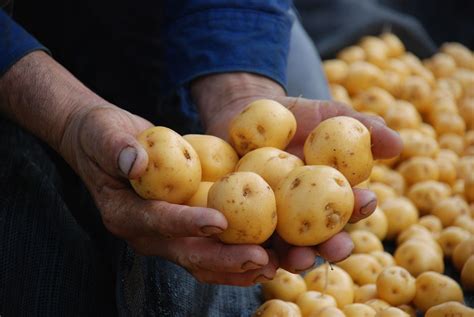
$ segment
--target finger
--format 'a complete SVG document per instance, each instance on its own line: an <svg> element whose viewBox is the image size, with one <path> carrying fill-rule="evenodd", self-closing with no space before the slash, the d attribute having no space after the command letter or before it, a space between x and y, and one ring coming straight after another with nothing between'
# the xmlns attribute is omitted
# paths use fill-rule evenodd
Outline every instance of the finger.
<svg viewBox="0 0 474 317"><path fill-rule="evenodd" d="M281 267L288 271L295 273L306 271L314 265L316 258L316 250L312 247L298 247L290 245L277 235L275 235L272 240L272 246L276 253Z"/></svg>
<svg viewBox="0 0 474 317"><path fill-rule="evenodd" d="M349 221L350 223L354 223L358 221L371 215L375 210L377 206L377 198L374 192L366 189L361 189L355 188L353 189L355 201L354 208L353 212Z"/></svg>
<svg viewBox="0 0 474 317"><path fill-rule="evenodd" d="M332 237L324 242L318 245L316 248L319 255L331 263L337 262L341 261L346 258L350 255L354 247L354 245L348 233L343 231L342 231Z"/></svg>

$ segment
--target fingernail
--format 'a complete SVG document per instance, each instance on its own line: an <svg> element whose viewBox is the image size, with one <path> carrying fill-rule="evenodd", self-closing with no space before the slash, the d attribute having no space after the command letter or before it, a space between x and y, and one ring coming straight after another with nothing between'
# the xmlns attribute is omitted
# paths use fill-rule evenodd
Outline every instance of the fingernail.
<svg viewBox="0 0 474 317"><path fill-rule="evenodd" d="M244 263L241 267L243 270L248 270L261 268L263 266L251 261L248 261Z"/></svg>
<svg viewBox="0 0 474 317"><path fill-rule="evenodd" d="M203 234L207 235L211 235L221 233L223 232L223 229L215 226L204 226L200 229Z"/></svg>
<svg viewBox="0 0 474 317"><path fill-rule="evenodd" d="M266 277L265 275L259 275L254 281L254 283L262 283L270 281L271 279Z"/></svg>
<svg viewBox="0 0 474 317"><path fill-rule="evenodd" d="M372 200L371 200L360 208L360 214L365 215L372 211L376 207L377 201L378 200L374 199Z"/></svg>
<svg viewBox="0 0 474 317"><path fill-rule="evenodd" d="M120 170L124 175L128 176L132 168L137 156L137 152L135 148L133 147L126 147L120 152L118 160L118 165Z"/></svg>

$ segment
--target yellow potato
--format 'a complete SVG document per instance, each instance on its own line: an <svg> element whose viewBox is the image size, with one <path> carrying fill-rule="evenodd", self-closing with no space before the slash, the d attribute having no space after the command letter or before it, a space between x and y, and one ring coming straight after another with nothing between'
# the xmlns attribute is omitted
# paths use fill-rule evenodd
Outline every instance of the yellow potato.
<svg viewBox="0 0 474 317"><path fill-rule="evenodd" d="M374 86L379 86L383 83L384 75L382 71L376 66L364 61L356 61L349 65L349 71L345 82L345 86L349 93L353 95L359 92L367 89Z"/></svg>
<svg viewBox="0 0 474 317"><path fill-rule="evenodd" d="M472 97L466 97L462 99L459 103L459 113L465 121L467 128L472 129L470 130L474 129L474 116L472 115L474 112L474 96Z"/></svg>
<svg viewBox="0 0 474 317"><path fill-rule="evenodd" d="M444 272L444 264L442 255L428 244L428 243L421 240L408 240L399 246L396 250L394 256L396 263L409 271L412 276L417 276L427 271L433 271L441 273Z"/></svg>
<svg viewBox="0 0 474 317"><path fill-rule="evenodd" d="M285 301L277 299L272 299L264 303L254 312L253 317L301 317L301 312L297 306Z"/></svg>
<svg viewBox="0 0 474 317"><path fill-rule="evenodd" d="M454 249L452 256L452 260L455 267L458 271L461 271L464 264L471 255L474 255L474 238L472 235L471 237L467 239L460 242Z"/></svg>
<svg viewBox="0 0 474 317"><path fill-rule="evenodd" d="M449 301L435 306L433 306L426 311L425 317L447 317L451 316L456 317L469 317L474 316L474 309L468 307L458 302L453 301Z"/></svg>
<svg viewBox="0 0 474 317"><path fill-rule="evenodd" d="M451 194L451 190L449 186L443 183L437 181L429 180L427 181L419 182L410 187L408 191L407 196L414 204L419 210L421 215L424 215L432 211L436 204L442 199L447 197Z"/></svg>
<svg viewBox="0 0 474 317"><path fill-rule="evenodd" d="M446 257L451 257L452 254L456 246L461 242L468 239L471 236L469 232L464 229L457 227L452 226L444 229L440 234L437 241L442 248L443 252Z"/></svg>
<svg viewBox="0 0 474 317"><path fill-rule="evenodd" d="M344 306L343 311L346 317L374 317L376 316L376 312L373 308L368 305L360 303L353 303L355 304L351 304Z"/></svg>
<svg viewBox="0 0 474 317"><path fill-rule="evenodd" d="M359 43L362 48L365 52L367 61L371 63L380 67L383 66L388 58L388 47L386 43L378 37L372 36L364 36Z"/></svg>
<svg viewBox="0 0 474 317"><path fill-rule="evenodd" d="M346 104L352 107L352 102L347 91L344 87L344 86L336 84L330 84L330 92L333 100L341 102Z"/></svg>
<svg viewBox="0 0 474 317"><path fill-rule="evenodd" d="M355 230L350 232L350 236L354 244L354 248L352 252L355 253L369 253L375 251L383 251L384 249L382 243L375 234L369 231L363 230Z"/></svg>
<svg viewBox="0 0 474 317"><path fill-rule="evenodd" d="M364 50L359 46L350 46L343 49L337 54L337 58L342 60L349 64L353 63L357 61L363 61L366 59L366 55Z"/></svg>
<svg viewBox="0 0 474 317"><path fill-rule="evenodd" d="M452 194L454 195L458 195L462 197L464 197L465 191L464 185L465 185L464 179L457 179L453 185L452 186Z"/></svg>
<svg viewBox="0 0 474 317"><path fill-rule="evenodd" d="M393 96L385 90L378 87L371 87L367 89L359 92L355 96L352 100L354 108L358 111L369 111L379 115L384 116L387 112L389 108L395 104L395 100Z"/></svg>
<svg viewBox="0 0 474 317"><path fill-rule="evenodd" d="M377 297L377 291L376 286L373 282L369 284L361 285L361 286L357 288L354 292L354 303L364 303L372 299L378 298Z"/></svg>
<svg viewBox="0 0 474 317"><path fill-rule="evenodd" d="M354 295L353 282L349 274L339 267L334 265L330 269L328 264L326 263L307 273L304 277L308 290L313 290L330 295L337 301L337 307L342 308L346 305L353 303Z"/></svg>
<svg viewBox="0 0 474 317"><path fill-rule="evenodd" d="M472 234L474 234L474 219L472 218L471 218L470 214L466 214L468 215L461 215L457 217L454 221L452 225L463 229L471 233Z"/></svg>
<svg viewBox="0 0 474 317"><path fill-rule="evenodd" d="M474 57L471 51L466 47L459 43L448 42L443 44L440 49L444 53L450 55L455 61L457 66L469 69L474 69Z"/></svg>
<svg viewBox="0 0 474 317"><path fill-rule="evenodd" d="M437 80L436 85L436 90L447 94L457 100L462 97L463 91L461 84L456 80L452 78L442 78Z"/></svg>
<svg viewBox="0 0 474 317"><path fill-rule="evenodd" d="M229 134L232 144L239 155L243 155L252 150L262 147L274 147L280 149L284 149L292 139L296 131L297 125L295 117L289 110L279 103L275 101L266 99L261 99L251 103L238 115L231 121L229 128Z"/></svg>
<svg viewBox="0 0 474 317"><path fill-rule="evenodd" d="M447 133L451 133L456 134L463 136L466 129L466 125L463 118L459 114L455 113L444 112L442 115L436 116L432 124L436 131L438 135L442 135Z"/></svg>
<svg viewBox="0 0 474 317"><path fill-rule="evenodd" d="M373 164L373 159L371 149L370 133L366 127L357 120L349 117L339 116L322 121L308 136L304 145L304 155L306 164L311 165L328 165L337 169L346 177L350 184L354 186L367 179L370 175Z"/></svg>
<svg viewBox="0 0 474 317"><path fill-rule="evenodd" d="M418 223L420 225L426 228L431 234L434 238L438 237L443 227L441 220L437 217L433 215L426 215L424 216L419 218Z"/></svg>
<svg viewBox="0 0 474 317"><path fill-rule="evenodd" d="M396 130L407 129L416 129L421 125L422 119L420 115L414 105L406 101L402 100L398 100L390 107L389 107L384 116L387 125L391 128Z"/></svg>
<svg viewBox="0 0 474 317"><path fill-rule="evenodd" d="M375 283L376 279L379 274L383 269L382 267L374 257L368 254L352 254L346 259L337 263L337 265L348 273L351 277L354 282L359 285L371 284Z"/></svg>
<svg viewBox="0 0 474 317"><path fill-rule="evenodd" d="M462 69L458 68L454 73L452 77L460 83L463 88L464 94L464 96L469 97L474 97L474 71L466 69Z"/></svg>
<svg viewBox="0 0 474 317"><path fill-rule="evenodd" d="M457 153L451 150L447 149L440 149L436 157L436 158L440 158L447 159L451 162L452 162L456 167L459 161L459 157Z"/></svg>
<svg viewBox="0 0 474 317"><path fill-rule="evenodd" d="M335 307L328 307L324 308L320 311L316 313L311 314L310 317L346 317L345 315L339 308Z"/></svg>
<svg viewBox="0 0 474 317"><path fill-rule="evenodd" d="M377 299L372 299L365 302L365 304L370 306L371 307L378 313L390 307L390 304L381 299L375 298Z"/></svg>
<svg viewBox="0 0 474 317"><path fill-rule="evenodd" d="M381 209L377 207L373 213L369 216L355 223L351 224L347 224L345 227L346 231L351 232L355 230L364 230L369 231L376 235L379 240L383 240L386 236L388 228L388 223L387 218L385 214Z"/></svg>
<svg viewBox="0 0 474 317"><path fill-rule="evenodd" d="M198 154L202 170L202 181L208 181L213 182L227 174L234 171L234 169L238 161L238 156L234 149L225 141L215 136L207 135L189 134L182 137L189 142L196 152Z"/></svg>
<svg viewBox="0 0 474 317"><path fill-rule="evenodd" d="M383 268L389 267L395 265L395 260L391 254L387 252L383 251L374 251L369 253L372 256L377 260L382 267Z"/></svg>
<svg viewBox="0 0 474 317"><path fill-rule="evenodd" d="M313 246L326 240L341 230L349 220L354 207L354 195L349 183L340 172L333 168L328 166L316 165L318 166L306 166L298 167L288 174L286 178L281 181L275 193L277 204L278 219L277 232L284 240L291 244L301 246Z"/></svg>
<svg viewBox="0 0 474 317"><path fill-rule="evenodd" d="M399 165L397 169L402 175L405 179L407 185L411 185L422 181L433 180L438 180L439 176L439 169L438 165L434 159L429 157L413 157L406 160Z"/></svg>
<svg viewBox="0 0 474 317"><path fill-rule="evenodd" d="M434 306L451 301L463 302L463 293L461 288L457 282L448 276L435 272L424 272L416 278L416 294L413 300L414 303L417 308L424 312Z"/></svg>
<svg viewBox="0 0 474 317"><path fill-rule="evenodd" d="M382 88L392 95L398 95L399 93L400 85L403 79L401 75L398 73L394 71L388 70L383 70L383 80L381 84L380 82L380 87Z"/></svg>
<svg viewBox="0 0 474 317"><path fill-rule="evenodd" d="M425 65L437 78L450 76L456 69L456 63L453 57L447 54L443 53L437 53L424 63Z"/></svg>
<svg viewBox="0 0 474 317"><path fill-rule="evenodd" d="M401 82L399 89L399 93L397 97L400 99L406 100L412 103L417 109L421 113L427 113L430 111L431 89L430 85L425 79L419 76L408 76L405 80Z"/></svg>
<svg viewBox="0 0 474 317"><path fill-rule="evenodd" d="M137 137L138 140L148 153L148 165L144 174L135 180L130 180L131 184L134 189L142 198L146 199L163 200L172 203L181 204L187 201L198 189L201 179L201 167L198 155L191 145L182 137L174 131L165 127L157 126L148 129L140 133Z"/></svg>
<svg viewBox="0 0 474 317"><path fill-rule="evenodd" d="M393 306L396 306L410 303L414 297L416 290L415 279L405 268L398 266L392 266L387 268L386 268L381 272L377 278L376 283L377 292L379 297Z"/></svg>
<svg viewBox="0 0 474 317"><path fill-rule="evenodd" d="M418 211L414 204L411 201L404 197L399 197L393 198L387 200L380 206L384 213L387 219L388 224L388 228L386 238L389 239L393 239L403 230L414 224L418 221Z"/></svg>
<svg viewBox="0 0 474 317"><path fill-rule="evenodd" d="M471 255L464 264L462 269L461 272L461 281L463 288L463 289L472 291L473 289L474 291L474 255Z"/></svg>
<svg viewBox="0 0 474 317"><path fill-rule="evenodd" d="M276 270L276 274L272 280L264 283L262 283L262 290L265 300L275 299L282 299L280 300L295 302L299 295L306 291L306 285L303 279L300 275L289 272L281 268Z"/></svg>
<svg viewBox="0 0 474 317"><path fill-rule="evenodd" d="M431 211L431 214L439 218L444 227L451 226L457 217L463 215L469 215L469 206L466 201L458 196L454 196L452 197L448 197L441 199L439 199Z"/></svg>
<svg viewBox="0 0 474 317"><path fill-rule="evenodd" d="M344 82L347 76L349 67L345 61L338 59L334 59L330 60L325 60L323 63L323 69L325 73L327 79L329 83L333 83L340 84Z"/></svg>
<svg viewBox="0 0 474 317"><path fill-rule="evenodd" d="M208 193L210 188L213 184L213 182L201 182L199 185L198 189L194 195L186 202L185 201L185 205L197 207L207 207Z"/></svg>
<svg viewBox="0 0 474 317"><path fill-rule="evenodd" d="M377 313L376 317L409 317L409 314L400 309L396 307L389 307Z"/></svg>
<svg viewBox="0 0 474 317"><path fill-rule="evenodd" d="M434 91L432 95L431 104L431 110L425 117L430 124L434 124L435 121L439 119L439 117L444 115L447 113L454 114L458 114L458 108L455 99L450 95L443 92L438 91Z"/></svg>
<svg viewBox="0 0 474 317"><path fill-rule="evenodd" d="M439 172L439 176L438 180L447 184L452 185L455 183L457 176L456 167L455 163L452 163L449 159L442 157L437 157L435 160L438 167Z"/></svg>
<svg viewBox="0 0 474 317"><path fill-rule="evenodd" d="M375 165L373 169L374 173L371 173L370 178L371 182L380 182L390 186L394 189L398 196L404 193L406 185L403 176L399 172L390 169L385 166Z"/></svg>
<svg viewBox="0 0 474 317"><path fill-rule="evenodd" d="M438 140L439 146L442 149L448 149L453 151L459 155L463 154L464 148L464 140L463 136L453 133L446 133L444 134L439 136Z"/></svg>
<svg viewBox="0 0 474 317"><path fill-rule="evenodd" d="M418 131L423 135L435 140L437 136L436 133L435 129L429 124L422 122L418 128ZM439 153L438 152L437 150L435 154Z"/></svg>
<svg viewBox="0 0 474 317"><path fill-rule="evenodd" d="M303 317L308 317L311 313L319 311L326 307L336 307L337 305L336 300L330 295L319 292L314 290L312 291L307 291L299 295L296 301L296 303L299 307L301 311Z"/></svg>
<svg viewBox="0 0 474 317"><path fill-rule="evenodd" d="M405 47L401 40L395 35L395 34L387 32L380 35L380 37L385 43L387 47L387 55L390 57L396 57L400 56L405 53Z"/></svg>
<svg viewBox="0 0 474 317"><path fill-rule="evenodd" d="M435 139L420 132L421 131L410 129L403 129L399 131L404 147L401 154L401 158L404 160L413 157L418 156L435 157L439 150L439 146Z"/></svg>
<svg viewBox="0 0 474 317"><path fill-rule="evenodd" d="M214 183L210 189L208 195L208 207L216 209L223 213L227 220L228 226L226 230L218 235L219 239L225 243L240 244L259 244L267 240L273 233L277 223L277 217L275 196L269 185L265 182L261 176L252 172L236 172L227 175Z"/></svg>
<svg viewBox="0 0 474 317"><path fill-rule="evenodd" d="M464 156L459 159L457 166L457 173L462 177L469 175L473 175L474 173L474 155L472 156Z"/></svg>
<svg viewBox="0 0 474 317"><path fill-rule="evenodd" d="M406 313L411 317L416 317L416 309L413 307L407 304L404 304L397 307L398 308Z"/></svg>
<svg viewBox="0 0 474 317"><path fill-rule="evenodd" d="M397 237L397 244L400 245L404 242L414 238L425 240L432 240L434 239L430 231L426 228L418 224L413 224L399 233Z"/></svg>
<svg viewBox="0 0 474 317"><path fill-rule="evenodd" d="M303 161L296 156L279 149L270 147L264 147L249 152L240 159L235 168L236 171L250 171L259 174L271 186L273 190L276 190L278 183L284 178L295 168L303 165Z"/></svg>
<svg viewBox="0 0 474 317"><path fill-rule="evenodd" d="M411 70L410 69L404 62L397 58L392 58L388 60L384 63L383 69L385 70L394 72L398 74L403 79L410 75L411 74Z"/></svg>

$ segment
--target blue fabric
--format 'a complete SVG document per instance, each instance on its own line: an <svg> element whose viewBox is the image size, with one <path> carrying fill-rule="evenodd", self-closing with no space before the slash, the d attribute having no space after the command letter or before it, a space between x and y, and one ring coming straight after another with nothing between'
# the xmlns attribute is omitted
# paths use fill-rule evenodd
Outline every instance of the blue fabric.
<svg viewBox="0 0 474 317"><path fill-rule="evenodd" d="M27 54L35 50L43 50L47 51L45 47L41 45L38 41L12 20L1 8L0 11L0 76L2 76L14 63Z"/></svg>

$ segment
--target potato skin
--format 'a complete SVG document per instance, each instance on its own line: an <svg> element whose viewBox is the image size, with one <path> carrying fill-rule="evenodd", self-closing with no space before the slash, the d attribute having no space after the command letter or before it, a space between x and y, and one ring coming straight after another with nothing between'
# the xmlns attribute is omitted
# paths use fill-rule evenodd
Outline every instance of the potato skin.
<svg viewBox="0 0 474 317"><path fill-rule="evenodd" d="M426 311L425 317L445 317L449 316L464 317L469 317L474 316L474 309L468 307L458 302L454 301L450 301L432 307Z"/></svg>
<svg viewBox="0 0 474 317"><path fill-rule="evenodd" d="M293 245L302 246L310 246L319 244L343 229L344 225L348 222L354 207L354 194L348 182L340 172L329 166L316 165L298 167L288 174L286 178L281 181L275 193L277 204L278 220L277 231L284 240Z"/></svg>
<svg viewBox="0 0 474 317"><path fill-rule="evenodd" d="M224 243L239 244L258 244L262 243L270 237L274 231L277 223L277 217L275 197L274 193L270 186L258 174L251 172L235 172L225 176L213 184L209 190L208 197L208 207L216 209L223 213L228 222L228 226L226 230L217 236Z"/></svg>
<svg viewBox="0 0 474 317"><path fill-rule="evenodd" d="M301 313L299 307L289 302L277 299L273 299L265 302L254 312L253 317L301 317Z"/></svg>
<svg viewBox="0 0 474 317"><path fill-rule="evenodd" d="M338 170L345 176L352 186L354 186L369 178L374 163L371 148L371 144L370 133L366 127L356 119L344 116L339 116L322 121L308 136L304 145L304 155L306 164L311 165L326 165L334 167Z"/></svg>
<svg viewBox="0 0 474 317"><path fill-rule="evenodd" d="M165 127L157 126L148 129L140 133L137 137L137 139L147 152L149 157L148 165L144 174L135 180L130 180L132 186L139 196L145 199L163 200L172 203L180 204L186 202L198 189L201 179L201 167L198 155L191 145L182 137L174 131Z"/></svg>

